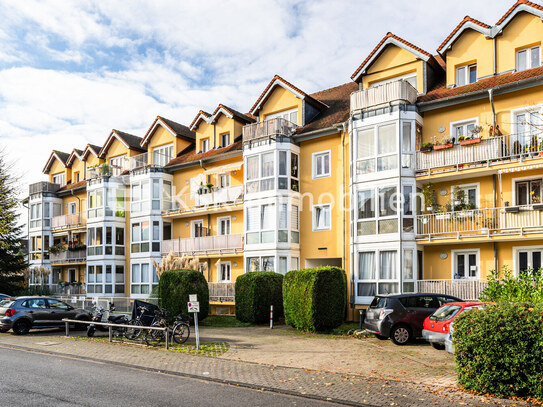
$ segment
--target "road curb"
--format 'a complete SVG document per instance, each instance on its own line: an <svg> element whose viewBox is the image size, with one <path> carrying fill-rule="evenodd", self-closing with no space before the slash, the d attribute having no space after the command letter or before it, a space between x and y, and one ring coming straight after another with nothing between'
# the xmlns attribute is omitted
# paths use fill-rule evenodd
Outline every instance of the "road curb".
<svg viewBox="0 0 543 407"><path fill-rule="evenodd" d="M265 391L321 401L359 407L378 407L372 404L357 403L352 401L320 396L312 394L302 394L298 392L267 386L259 386L249 383L239 382L211 377L206 375L200 375L153 368L121 362L78 355L69 354L46 350L32 348L23 346L7 344L0 344L0 348L19 350L69 358L77 359L135 369L151 372L171 375L207 381L239 387Z"/></svg>

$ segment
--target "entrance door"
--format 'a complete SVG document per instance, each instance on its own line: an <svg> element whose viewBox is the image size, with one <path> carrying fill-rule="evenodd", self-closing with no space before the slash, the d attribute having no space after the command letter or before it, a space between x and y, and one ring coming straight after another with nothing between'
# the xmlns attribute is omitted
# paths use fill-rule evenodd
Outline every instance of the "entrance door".
<svg viewBox="0 0 543 407"><path fill-rule="evenodd" d="M69 276L69 280L67 280L71 283L75 283L76 281L76 269L69 269L68 272Z"/></svg>

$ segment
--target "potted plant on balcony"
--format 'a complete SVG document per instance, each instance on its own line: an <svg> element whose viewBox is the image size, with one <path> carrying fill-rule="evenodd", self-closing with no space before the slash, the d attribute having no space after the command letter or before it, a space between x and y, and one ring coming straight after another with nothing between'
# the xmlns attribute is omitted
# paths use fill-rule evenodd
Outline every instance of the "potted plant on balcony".
<svg viewBox="0 0 543 407"><path fill-rule="evenodd" d="M430 183L423 185L422 193L424 200L424 204L426 208L427 211L430 212L435 211L438 207L436 200L435 194L435 190L433 188L431 183Z"/></svg>
<svg viewBox="0 0 543 407"><path fill-rule="evenodd" d="M420 148L420 151L426 153L426 152L430 152L432 151L434 146L433 145L431 142L424 142Z"/></svg>
<svg viewBox="0 0 543 407"><path fill-rule="evenodd" d="M433 146L433 149L436 150L440 150L452 148L454 145L453 140L449 137L443 139L440 144L437 144Z"/></svg>
<svg viewBox="0 0 543 407"><path fill-rule="evenodd" d="M471 129L470 134L470 135L463 137L465 136L459 136L459 141L462 146L466 146L480 143L481 142L481 138L479 135L482 131L483 130L482 126L475 126Z"/></svg>
<svg viewBox="0 0 543 407"><path fill-rule="evenodd" d="M100 174L104 177L110 177L113 173L112 169L110 165L106 163L100 165Z"/></svg>
<svg viewBox="0 0 543 407"><path fill-rule="evenodd" d="M50 254L57 254L63 252L64 252L68 249L61 243L58 243L49 247L48 252Z"/></svg>

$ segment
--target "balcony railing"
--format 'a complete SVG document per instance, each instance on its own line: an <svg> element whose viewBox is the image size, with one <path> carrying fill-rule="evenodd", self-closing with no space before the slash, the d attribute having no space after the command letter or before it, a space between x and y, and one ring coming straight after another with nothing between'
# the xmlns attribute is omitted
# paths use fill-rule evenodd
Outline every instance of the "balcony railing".
<svg viewBox="0 0 543 407"><path fill-rule="evenodd" d="M38 193L42 193L46 192L53 193L58 191L61 186L59 184L55 184L48 182L43 181L41 182L34 183L29 185L29 193L30 195Z"/></svg>
<svg viewBox="0 0 543 407"><path fill-rule="evenodd" d="M86 249L82 249L80 250L68 250L54 254L50 254L50 258L51 264L64 263L71 263L84 262L86 259Z"/></svg>
<svg viewBox="0 0 543 407"><path fill-rule="evenodd" d="M77 226L86 226L86 218L84 215L74 214L70 214L66 215L57 216L52 218L52 229L60 229L72 227Z"/></svg>
<svg viewBox="0 0 543 407"><path fill-rule="evenodd" d="M169 206L167 202L164 202L165 206L165 212L175 212L182 213L191 212L196 210L217 208L225 205L243 203L243 185L237 185L223 188L217 188L212 191L205 189L199 190L201 191L176 196Z"/></svg>
<svg viewBox="0 0 543 407"><path fill-rule="evenodd" d="M205 236L201 237L166 240L162 242L162 253L165 255L172 251L177 256L188 255L202 253L214 253L237 252L243 250L243 240L241 234L232 234L228 235Z"/></svg>
<svg viewBox="0 0 543 407"><path fill-rule="evenodd" d="M278 136L288 137L292 135L298 126L295 124L283 118L275 118L260 122L246 125L243 128L243 143L245 143Z"/></svg>
<svg viewBox="0 0 543 407"><path fill-rule="evenodd" d="M464 237L525 234L543 231L543 205L523 206L477 209L419 215L417 221L417 239L460 238Z"/></svg>
<svg viewBox="0 0 543 407"><path fill-rule="evenodd" d="M402 80L387 83L366 89L353 92L350 97L351 112L353 112L365 109L395 102L404 102L410 104L415 104L417 97L417 91L409 82Z"/></svg>
<svg viewBox="0 0 543 407"><path fill-rule="evenodd" d="M52 294L57 295L65 296L86 294L86 290L84 285L69 284L61 286L57 284L53 284L50 288Z"/></svg>
<svg viewBox="0 0 543 407"><path fill-rule="evenodd" d="M469 279L457 279L453 280L421 280L417 281L417 292L422 293L431 293L444 294L454 296L464 300L479 300L481 294L488 285L487 280Z"/></svg>
<svg viewBox="0 0 543 407"><path fill-rule="evenodd" d="M221 302L230 301L235 301L235 283L208 283L209 291L209 301L217 301Z"/></svg>
<svg viewBox="0 0 543 407"><path fill-rule="evenodd" d="M155 168L159 168L163 167L171 161L173 157L169 155L165 154L160 151L154 151L151 153L147 153L147 152L134 156L127 158L128 162L127 167L130 171L138 170L151 167Z"/></svg>
<svg viewBox="0 0 543 407"><path fill-rule="evenodd" d="M503 135L490 138L481 139L479 143L471 144L467 146L456 144L449 148L425 152L417 151L416 156L416 167L419 172L426 172L434 170L433 172L457 171L463 168L470 168L474 166L487 166L493 163L499 164L507 160L525 160L540 157L543 153L543 143L540 139L528 136L508 135Z"/></svg>

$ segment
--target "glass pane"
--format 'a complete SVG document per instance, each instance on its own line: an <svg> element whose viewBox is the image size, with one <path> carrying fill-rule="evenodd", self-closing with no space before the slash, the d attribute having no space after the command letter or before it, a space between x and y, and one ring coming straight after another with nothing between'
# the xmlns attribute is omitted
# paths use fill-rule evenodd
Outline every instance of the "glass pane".
<svg viewBox="0 0 543 407"><path fill-rule="evenodd" d="M535 47L531 49L531 68L539 67L540 65L540 47Z"/></svg>
<svg viewBox="0 0 543 407"><path fill-rule="evenodd" d="M411 122L403 122L402 125L402 151L412 151L411 134Z"/></svg>
<svg viewBox="0 0 543 407"><path fill-rule="evenodd" d="M358 276L358 280L375 280L375 252L359 252Z"/></svg>
<svg viewBox="0 0 543 407"><path fill-rule="evenodd" d="M396 187L386 187L382 188L379 188L379 214L381 217L388 216L392 216L396 215L397 211L396 191Z"/></svg>
<svg viewBox="0 0 543 407"><path fill-rule="evenodd" d="M264 153L266 154L262 154L262 177L269 177L274 175L274 153Z"/></svg>
<svg viewBox="0 0 543 407"><path fill-rule="evenodd" d="M357 288L357 296L364 297L374 297L376 294L376 283L358 283Z"/></svg>
<svg viewBox="0 0 543 407"><path fill-rule="evenodd" d="M396 152L396 141L395 124L391 124L387 125L378 127L378 154L383 154L392 153Z"/></svg>
<svg viewBox="0 0 543 407"><path fill-rule="evenodd" d="M528 268L528 252L519 252L519 272L525 272Z"/></svg>
<svg viewBox="0 0 543 407"><path fill-rule="evenodd" d="M475 83L477 80L477 71L476 66L471 66L469 69L469 83Z"/></svg>
<svg viewBox="0 0 543 407"><path fill-rule="evenodd" d="M380 251L380 272L379 277L383 280L395 280L399 278L398 273L396 261L397 253L396 251Z"/></svg>
<svg viewBox="0 0 543 407"><path fill-rule="evenodd" d="M462 86L466 84L466 67L460 67L462 68L458 68L456 72L456 85L458 86Z"/></svg>
<svg viewBox="0 0 543 407"><path fill-rule="evenodd" d="M279 228L287 228L287 204L280 204L279 209Z"/></svg>
<svg viewBox="0 0 543 407"><path fill-rule="evenodd" d="M412 218L404 218L403 221L403 232L408 233L413 233L414 231L414 219Z"/></svg>
<svg viewBox="0 0 543 407"><path fill-rule="evenodd" d="M291 243L299 243L299 232L291 231Z"/></svg>
<svg viewBox="0 0 543 407"><path fill-rule="evenodd" d="M374 190L368 190L364 191L358 191L358 218L360 219L375 218L375 209Z"/></svg>
<svg viewBox="0 0 543 407"><path fill-rule="evenodd" d="M371 159L361 160L356 163L357 173L358 174L366 174L375 172L375 159Z"/></svg>
<svg viewBox="0 0 543 407"><path fill-rule="evenodd" d="M247 158L247 180L251 180L259 178L258 177L258 165L259 157L257 156L252 156Z"/></svg>
<svg viewBox="0 0 543 407"><path fill-rule="evenodd" d="M275 226L275 217L276 219L275 212L275 205L273 204L269 204L267 205L262 205L261 218L261 229L273 229Z"/></svg>
<svg viewBox="0 0 543 407"><path fill-rule="evenodd" d="M517 70L519 71L527 69L526 63L527 51L525 50L521 51L520 50L517 54Z"/></svg>
<svg viewBox="0 0 543 407"><path fill-rule="evenodd" d="M246 233L246 240L247 244L258 244L259 242L259 233L257 232L254 232L250 233Z"/></svg>
<svg viewBox="0 0 543 407"><path fill-rule="evenodd" d="M533 252L532 253L532 269L535 271L539 271L541 268L541 251L535 251Z"/></svg>
<svg viewBox="0 0 543 407"><path fill-rule="evenodd" d="M357 223L357 235L359 236L368 235L372 235L376 233L376 222L374 221L362 221Z"/></svg>
<svg viewBox="0 0 543 407"><path fill-rule="evenodd" d="M378 234L397 233L398 231L398 221L395 217L394 219L379 220L378 223Z"/></svg>
<svg viewBox="0 0 543 407"><path fill-rule="evenodd" d="M291 176L295 178L298 178L298 155L294 153L291 153Z"/></svg>
<svg viewBox="0 0 543 407"><path fill-rule="evenodd" d="M278 178L278 189L280 189L284 190L288 189L288 178Z"/></svg>
<svg viewBox="0 0 543 407"><path fill-rule="evenodd" d="M288 231L284 230L279 230L278 233L278 242L288 242Z"/></svg>
<svg viewBox="0 0 543 407"><path fill-rule="evenodd" d="M465 256L462 254L458 254L457 257L457 271L455 275L455 278L464 278L465 276Z"/></svg>
<svg viewBox="0 0 543 407"><path fill-rule="evenodd" d="M407 280L411 280L414 278L413 269L413 250L404 250L403 267L403 271L404 279Z"/></svg>
<svg viewBox="0 0 543 407"><path fill-rule="evenodd" d="M263 232L261 233L262 237L262 243L274 243L275 241L275 231L270 231L266 232Z"/></svg>
<svg viewBox="0 0 543 407"><path fill-rule="evenodd" d="M403 292L406 293L411 293L415 292L415 283L413 282L404 282L403 285Z"/></svg>
<svg viewBox="0 0 543 407"><path fill-rule="evenodd" d="M383 171L392 170L397 168L397 156L395 155L391 155L393 156L379 157L377 160L377 171Z"/></svg>
<svg viewBox="0 0 543 407"><path fill-rule="evenodd" d="M413 214L412 207L412 187L410 186L404 186L403 189L403 206L404 212L403 210L404 215L411 215Z"/></svg>
<svg viewBox="0 0 543 407"><path fill-rule="evenodd" d="M275 271L274 264L274 257L270 256L271 257L262 257L262 270L265 271Z"/></svg>
<svg viewBox="0 0 543 407"><path fill-rule="evenodd" d="M279 175L287 175L287 152L285 151L279 151Z"/></svg>
<svg viewBox="0 0 543 407"><path fill-rule="evenodd" d="M379 283L378 287L379 289L379 294L395 294L399 293L399 284L397 283Z"/></svg>
<svg viewBox="0 0 543 407"><path fill-rule="evenodd" d="M358 136L357 157L359 158L370 157L375 155L374 137L374 128L364 130L358 132Z"/></svg>

